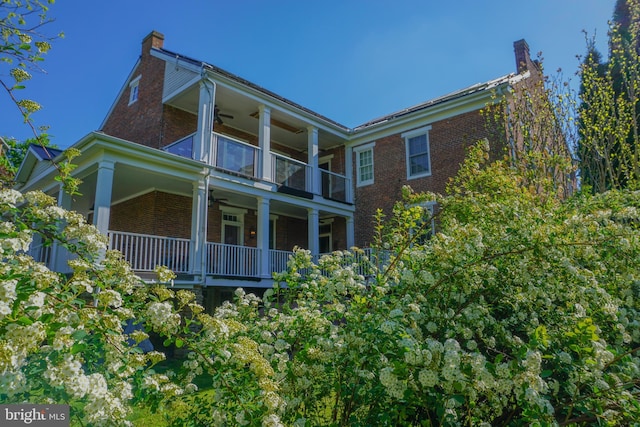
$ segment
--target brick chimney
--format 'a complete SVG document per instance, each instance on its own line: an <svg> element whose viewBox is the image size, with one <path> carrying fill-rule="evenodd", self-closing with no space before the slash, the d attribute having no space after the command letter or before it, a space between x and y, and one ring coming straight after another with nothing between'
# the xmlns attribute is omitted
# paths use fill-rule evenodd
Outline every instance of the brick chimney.
<svg viewBox="0 0 640 427"><path fill-rule="evenodd" d="M527 42L523 39L514 42L514 47L517 70L518 74L525 72L528 70L533 70L529 49Z"/></svg>
<svg viewBox="0 0 640 427"><path fill-rule="evenodd" d="M163 34L159 32L154 30L145 37L142 42L142 53L145 54L149 52L151 48L159 48L159 49L163 47L164 38Z"/></svg>

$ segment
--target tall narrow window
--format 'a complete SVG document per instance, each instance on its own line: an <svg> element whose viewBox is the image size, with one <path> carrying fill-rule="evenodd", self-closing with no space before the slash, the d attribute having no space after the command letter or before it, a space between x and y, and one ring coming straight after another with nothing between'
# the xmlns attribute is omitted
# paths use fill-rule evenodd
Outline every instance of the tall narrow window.
<svg viewBox="0 0 640 427"><path fill-rule="evenodd" d="M417 178L431 175L430 147L429 144L429 131L432 126L427 126L416 130L402 134L405 141L406 149L407 179Z"/></svg>
<svg viewBox="0 0 640 427"><path fill-rule="evenodd" d="M356 182L357 186L362 186L369 185L374 183L374 166L373 147L375 146L375 142L373 142L353 149L356 154Z"/></svg>
<svg viewBox="0 0 640 427"><path fill-rule="evenodd" d="M130 90L129 95L129 105L130 105L137 101L139 96L139 84L141 77L141 75L140 75L130 82L129 86Z"/></svg>

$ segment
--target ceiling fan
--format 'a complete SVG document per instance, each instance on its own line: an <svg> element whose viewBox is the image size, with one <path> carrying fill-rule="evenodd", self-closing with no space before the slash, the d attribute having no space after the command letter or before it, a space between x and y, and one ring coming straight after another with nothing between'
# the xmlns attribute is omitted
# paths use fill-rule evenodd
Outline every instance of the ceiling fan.
<svg viewBox="0 0 640 427"><path fill-rule="evenodd" d="M232 115L221 113L220 110L216 104L214 107L214 122L220 125L224 124L222 118L225 118L233 120L234 118Z"/></svg>

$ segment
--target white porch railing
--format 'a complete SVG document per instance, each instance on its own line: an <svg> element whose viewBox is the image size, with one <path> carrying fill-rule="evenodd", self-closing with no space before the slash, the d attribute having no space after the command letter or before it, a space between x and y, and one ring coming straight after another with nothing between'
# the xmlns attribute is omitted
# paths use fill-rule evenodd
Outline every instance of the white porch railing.
<svg viewBox="0 0 640 427"><path fill-rule="evenodd" d="M124 257L132 266L133 270L140 271L153 271L157 265L164 265L176 273L185 273L189 272L189 257L191 244L189 239L157 236L117 231L108 231L109 243L109 248L120 251Z"/></svg>
<svg viewBox="0 0 640 427"><path fill-rule="evenodd" d="M191 244L190 239L165 237L118 231L108 231L109 248L120 251L135 271L150 272L154 270L156 266L163 265L177 273L190 273L189 262L191 251ZM206 243L206 274L217 276L240 277L260 277L261 273L260 262L260 249L253 247L215 243ZM376 262L379 268L388 261L389 253L381 253L377 256L373 249L367 248L361 252L345 254L340 264L345 267L350 266L356 269L357 273L367 277L373 274L373 266ZM293 251L273 250L269 251L269 273L286 271L287 263ZM29 252L35 259L48 262L50 257L50 247L33 245ZM316 263L323 254L313 257Z"/></svg>
<svg viewBox="0 0 640 427"><path fill-rule="evenodd" d="M287 263L290 257L293 253L292 251L278 250L271 249L269 252L269 256L271 268L271 272L281 273L287 269Z"/></svg>
<svg viewBox="0 0 640 427"><path fill-rule="evenodd" d="M51 258L52 249L51 246L46 246L39 241L41 239L34 239L34 240L26 253L30 256L36 261L49 265Z"/></svg>
<svg viewBox="0 0 640 427"><path fill-rule="evenodd" d="M259 277L260 269L260 251L258 248L218 243L207 243L207 274L219 276Z"/></svg>

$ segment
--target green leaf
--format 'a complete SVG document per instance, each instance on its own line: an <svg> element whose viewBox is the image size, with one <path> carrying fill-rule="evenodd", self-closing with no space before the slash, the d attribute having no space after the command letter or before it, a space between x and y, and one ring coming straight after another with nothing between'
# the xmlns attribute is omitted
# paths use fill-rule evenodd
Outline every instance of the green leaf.
<svg viewBox="0 0 640 427"><path fill-rule="evenodd" d="M82 352L87 348L87 345L83 343L76 343L72 345L71 350L71 354L74 354Z"/></svg>
<svg viewBox="0 0 640 427"><path fill-rule="evenodd" d="M551 370L543 370L540 375L541 378L545 378L550 377L553 373L553 371Z"/></svg>
<svg viewBox="0 0 640 427"><path fill-rule="evenodd" d="M182 348L184 346L185 342L181 339L179 339L179 338L175 340L175 344L177 348Z"/></svg>
<svg viewBox="0 0 640 427"><path fill-rule="evenodd" d="M78 330L77 330L70 336L75 340L80 340L89 334L84 330L80 329Z"/></svg>
<svg viewBox="0 0 640 427"><path fill-rule="evenodd" d="M17 319L17 323L22 326L27 326L33 324L33 320L30 318L25 316L21 316L21 317Z"/></svg>

